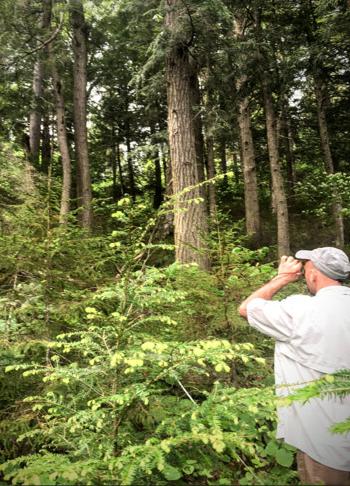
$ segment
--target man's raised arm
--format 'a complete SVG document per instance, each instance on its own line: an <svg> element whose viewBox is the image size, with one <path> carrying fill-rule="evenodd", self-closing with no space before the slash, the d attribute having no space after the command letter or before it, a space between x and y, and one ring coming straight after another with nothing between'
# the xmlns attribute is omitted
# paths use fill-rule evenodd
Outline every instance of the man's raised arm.
<svg viewBox="0 0 350 486"><path fill-rule="evenodd" d="M261 298L267 300L271 300L272 298L277 292L288 284L299 279L302 274L302 263L291 256L282 256L280 262L278 270L278 275L273 278L267 283L247 297L241 304L239 308L239 314L243 317L247 318L247 304L252 300L256 298Z"/></svg>

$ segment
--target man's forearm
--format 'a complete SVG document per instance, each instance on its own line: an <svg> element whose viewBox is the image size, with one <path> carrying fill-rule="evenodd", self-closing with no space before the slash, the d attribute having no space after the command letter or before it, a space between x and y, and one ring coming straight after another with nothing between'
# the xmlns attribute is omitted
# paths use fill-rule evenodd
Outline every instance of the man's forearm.
<svg viewBox="0 0 350 486"><path fill-rule="evenodd" d="M239 308L239 314L243 317L247 318L247 304L252 300L256 298L261 298L267 300L271 300L274 295L281 289L291 282L291 278L289 274L282 274L276 276L267 283L260 288L254 292L242 302Z"/></svg>

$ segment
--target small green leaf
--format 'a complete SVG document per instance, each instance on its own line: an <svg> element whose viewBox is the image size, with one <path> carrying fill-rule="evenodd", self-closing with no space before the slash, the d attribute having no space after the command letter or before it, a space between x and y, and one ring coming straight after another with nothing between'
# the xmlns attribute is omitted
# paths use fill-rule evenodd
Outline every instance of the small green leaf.
<svg viewBox="0 0 350 486"><path fill-rule="evenodd" d="M170 465L166 465L163 471L162 472L165 478L169 481L175 481L181 478L182 476L182 474L180 470Z"/></svg>
<svg viewBox="0 0 350 486"><path fill-rule="evenodd" d="M267 445L265 449L266 454L270 456L275 456L278 450L278 444L274 441L270 441Z"/></svg>
<svg viewBox="0 0 350 486"><path fill-rule="evenodd" d="M283 448L279 448L281 449L278 449L275 455L275 456L277 463L285 467L289 467L293 464L294 456L292 452L287 450Z"/></svg>

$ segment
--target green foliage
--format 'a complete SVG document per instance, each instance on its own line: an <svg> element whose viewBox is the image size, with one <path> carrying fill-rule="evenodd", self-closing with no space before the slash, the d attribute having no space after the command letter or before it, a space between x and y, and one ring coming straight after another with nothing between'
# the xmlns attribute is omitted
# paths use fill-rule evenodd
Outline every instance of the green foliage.
<svg viewBox="0 0 350 486"><path fill-rule="evenodd" d="M4 324L2 362L6 372L3 376L7 390L2 403L2 457L5 461L0 470L5 481L20 484L84 484L88 482L118 482L122 484L163 483L167 481L205 480L209 484L236 482L267 484L271 475L278 481L293 481L294 473L290 471L291 451L280 445L273 451L275 414L272 388L255 388L262 375L270 370L261 354L261 347L248 342L231 341L219 336L227 334L225 319L225 289L219 287L228 275L220 273L222 266L212 275L200 271L197 266L173 264L164 268L149 267L136 258L144 232L128 235L142 209L122 202L119 207L123 211L125 228L117 255L109 248L110 238L90 237L73 228L66 231L52 229L37 239L38 253L41 247L54 248L50 260L37 258L35 265L30 261L38 256L26 253L25 264L31 269L17 280L15 287L4 293ZM230 251L228 273L241 271L255 279L264 274L263 266L252 267L250 262L264 260L268 250L251 252L242 248L237 252L221 248L221 259ZM125 265L112 281L107 271L115 261ZM250 387L237 388L237 382L248 383ZM8 426L15 419L17 428ZM81 250L81 260L74 261ZM9 275L15 270L9 264Z"/></svg>
<svg viewBox="0 0 350 486"><path fill-rule="evenodd" d="M349 370L343 370L333 374L324 376L320 379L312 382L306 386L298 389L288 396L283 398L282 401L287 405L295 401L299 401L306 402L315 397L319 397L323 398L328 397L347 397L350 393L350 374ZM348 419L340 423L334 424L331 429L334 433L348 433L350 430L350 416Z"/></svg>
<svg viewBox="0 0 350 486"><path fill-rule="evenodd" d="M332 202L334 198L335 193L342 204L344 217L350 215L350 201L349 197L350 191L350 178L348 174L341 172L337 172L334 174L328 174L321 170L314 170L304 175L304 180L296 185L296 193L300 206L304 208L302 213L316 216L326 222L330 216Z"/></svg>

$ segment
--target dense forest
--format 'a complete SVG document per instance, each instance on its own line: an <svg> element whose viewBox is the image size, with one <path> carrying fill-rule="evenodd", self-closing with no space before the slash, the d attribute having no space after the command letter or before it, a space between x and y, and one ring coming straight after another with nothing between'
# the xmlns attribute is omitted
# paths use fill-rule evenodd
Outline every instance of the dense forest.
<svg viewBox="0 0 350 486"><path fill-rule="evenodd" d="M1 0L0 141L0 484L64 485L69 484L190 484L201 485L298 484L294 448L275 439L276 418L273 379L273 341L251 329L236 309L246 296L276 273L277 260L300 249L334 245L349 252L350 220L350 1L342 0ZM315 383L298 398L336 390L339 376L331 376L321 383ZM282 295L308 292L301 280L282 291ZM338 426L338 432L350 429L349 422ZM348 376L342 391L350 389Z"/></svg>

